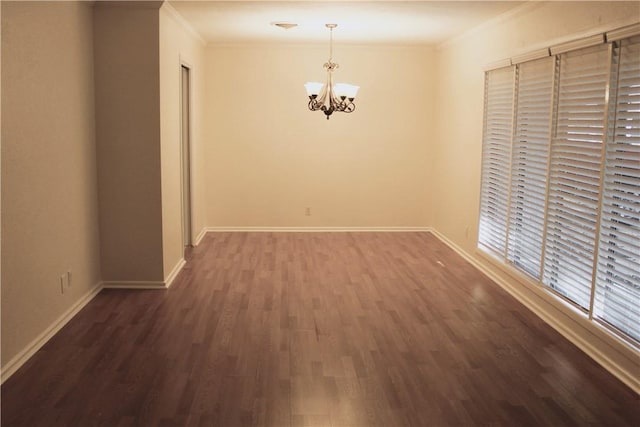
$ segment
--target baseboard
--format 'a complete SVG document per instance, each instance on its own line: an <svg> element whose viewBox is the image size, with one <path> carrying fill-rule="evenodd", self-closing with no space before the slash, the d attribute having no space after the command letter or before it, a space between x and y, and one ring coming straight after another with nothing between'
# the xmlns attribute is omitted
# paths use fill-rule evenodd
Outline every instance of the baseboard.
<svg viewBox="0 0 640 427"><path fill-rule="evenodd" d="M259 226L224 226L222 227L205 227L202 232L291 232L427 232L431 231L431 227L401 226L358 227L281 227Z"/></svg>
<svg viewBox="0 0 640 427"><path fill-rule="evenodd" d="M198 246L201 242L204 237L205 237L208 230L208 228L204 226L196 238L194 244L194 246Z"/></svg>
<svg viewBox="0 0 640 427"><path fill-rule="evenodd" d="M180 259L169 274L164 281L104 281L102 285L104 289L129 289L133 290L152 289L166 289L170 287L186 263L185 259Z"/></svg>
<svg viewBox="0 0 640 427"><path fill-rule="evenodd" d="M83 308L102 290L102 284L100 282L86 293L74 304L48 327L37 337L31 342L19 353L3 366L0 371L1 383L3 383L10 377L26 362L39 350Z"/></svg>
<svg viewBox="0 0 640 427"><path fill-rule="evenodd" d="M165 281L104 281L103 284L103 288L108 289L166 289Z"/></svg>
<svg viewBox="0 0 640 427"><path fill-rule="evenodd" d="M606 341L618 340L612 337L603 340L602 336L603 332L598 330L598 325L587 320L575 318L568 313L562 313L565 319L573 323L570 327L561 321L553 311L557 311L552 305L551 301L547 302L548 307L543 306L524 293L525 289L524 285L515 284L497 274L490 268L469 254L452 241L436 230L431 230L432 234L505 290L568 340L637 393L640 394L640 380L635 373L613 360L611 356L603 352L579 334L577 330L589 335L594 339L609 347L611 351L619 354L621 359L628 359L633 366L633 359L619 351L616 347L625 345ZM535 295L539 298L546 299L546 295Z"/></svg>
<svg viewBox="0 0 640 427"><path fill-rule="evenodd" d="M181 258L167 277L164 282L165 288L169 288L173 283L175 279L178 275L186 263L185 259Z"/></svg>

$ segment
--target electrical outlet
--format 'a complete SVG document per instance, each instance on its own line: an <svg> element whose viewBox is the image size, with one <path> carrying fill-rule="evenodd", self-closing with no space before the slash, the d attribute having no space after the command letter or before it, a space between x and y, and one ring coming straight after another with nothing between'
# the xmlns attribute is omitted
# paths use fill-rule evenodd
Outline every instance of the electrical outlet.
<svg viewBox="0 0 640 427"><path fill-rule="evenodd" d="M64 294L65 290L65 274L61 275L59 279L60 285L61 294Z"/></svg>
<svg viewBox="0 0 640 427"><path fill-rule="evenodd" d="M67 272L66 277L67 275L67 287L70 288L72 284L72 273L70 269Z"/></svg>
<svg viewBox="0 0 640 427"><path fill-rule="evenodd" d="M306 207L305 210L305 216L311 216L311 209L310 207Z"/></svg>

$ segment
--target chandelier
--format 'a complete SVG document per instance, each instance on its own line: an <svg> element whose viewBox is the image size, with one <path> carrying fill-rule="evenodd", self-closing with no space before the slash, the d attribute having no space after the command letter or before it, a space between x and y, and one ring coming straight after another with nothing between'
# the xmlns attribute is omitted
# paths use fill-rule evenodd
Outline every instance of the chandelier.
<svg viewBox="0 0 640 427"><path fill-rule="evenodd" d="M307 82L305 85L306 91L309 98L308 108L312 111L316 111L321 110L326 115L327 121L333 112L341 112L350 113L355 110L355 106L354 102L359 86L343 83L333 84L332 72L340 66L336 63L332 62L332 48L333 40L332 33L337 24L328 24L324 25L330 30L330 37L329 60L323 65L327 72L327 81L325 85L319 82Z"/></svg>

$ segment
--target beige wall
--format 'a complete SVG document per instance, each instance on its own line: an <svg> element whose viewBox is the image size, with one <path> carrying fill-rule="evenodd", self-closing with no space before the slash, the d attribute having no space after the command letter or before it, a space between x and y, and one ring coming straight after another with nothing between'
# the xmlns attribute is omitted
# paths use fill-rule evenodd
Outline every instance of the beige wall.
<svg viewBox="0 0 640 427"><path fill-rule="evenodd" d="M182 223L181 160L181 98L181 65L185 63L190 69L192 104L192 128L191 143L192 147L193 203L193 238L204 226L199 180L201 169L198 163L202 132L200 112L201 112L204 72L203 67L204 43L185 28L170 6L165 3L160 11L160 86L162 193L162 224L164 278L166 279L183 257Z"/></svg>
<svg viewBox="0 0 640 427"><path fill-rule="evenodd" d="M434 75L434 52L428 48L343 46L337 33L333 60L341 65L335 73L335 81L361 85L356 111L350 114L334 113L328 122L322 112L308 112L304 83L309 80L324 81L327 75L322 67L328 56L328 45L298 46L212 46L206 51L206 139L203 150L206 170L205 180L200 184L205 187L206 226L376 227L405 226L429 226L431 221L429 200L433 119ZM311 208L311 216L305 216L305 207Z"/></svg>
<svg viewBox="0 0 640 427"><path fill-rule="evenodd" d="M136 2L112 4L108 2L97 2L94 11L94 25L96 116L96 132L98 168L102 279L107 282L163 281L163 270L161 182L159 44L159 2Z"/></svg>
<svg viewBox="0 0 640 427"><path fill-rule="evenodd" d="M437 54L437 74L438 90L435 98L437 130L434 147L434 184L431 198L434 208L433 227L498 278L502 278L508 286L513 286L512 291L539 308L538 313L565 329L565 335L570 335L593 349L592 355L598 353L604 355L600 360L609 360L630 372L637 371L632 351L598 329L539 288L517 280L503 273L502 269L490 262L476 251L478 227L483 108L483 66L490 63L536 47L548 46L556 41L623 26L640 20L640 3L563 2L559 3L535 3L524 6L505 20L495 21L467 34L440 47Z"/></svg>
<svg viewBox="0 0 640 427"><path fill-rule="evenodd" d="M51 324L98 284L100 279L94 115L92 7L85 3L17 3L2 1L2 10L2 182L2 286L1 293L2 353L1 362L3 367ZM59 277L68 270L72 270L72 286L61 295Z"/></svg>

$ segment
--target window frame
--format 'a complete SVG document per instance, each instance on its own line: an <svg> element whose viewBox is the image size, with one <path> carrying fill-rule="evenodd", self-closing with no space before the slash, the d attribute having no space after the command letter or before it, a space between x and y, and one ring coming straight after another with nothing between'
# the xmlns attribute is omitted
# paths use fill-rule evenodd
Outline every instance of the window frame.
<svg viewBox="0 0 640 427"><path fill-rule="evenodd" d="M611 128L616 126L616 113L618 106L618 75L619 69L614 62L616 49L620 50L624 43L640 33L640 26L635 26L633 30L624 29L611 32L612 36L607 40L607 34L589 37L583 42L578 41L570 42L560 47L539 51L534 55L523 55L520 62L509 61L510 65L502 63L498 68L486 70L484 86L482 160L480 189L479 222L477 241L477 248L509 269L573 307L588 320L601 326L634 348L640 348L640 336L634 336L602 318L605 316L594 315L601 262L602 218L604 199L612 195L606 195L605 181L608 153L615 141L611 136ZM586 242L593 252L591 260L588 304L579 304L544 282L545 278L551 185L552 150L557 134L558 105L559 95L561 55L597 46L606 43L608 62L606 74L606 92L603 106L604 110L602 117L602 138L599 149L599 168L595 210L595 228L593 232L593 239ZM510 257L510 233L515 224L512 215L512 198L514 194L513 182L514 176L513 164L516 153L518 125L519 77L521 65L544 57L545 50L552 59L553 77L551 81L551 112L549 120L549 133L543 213L543 229L539 278ZM508 69L512 70L513 82L511 117L511 139L509 147L508 178L507 191L507 210L504 224L497 224L505 228L492 234L504 235L504 251L498 250L483 239L483 221L487 221L483 214L486 184L486 153L490 151L486 146L489 142L487 138L488 92L489 73L500 70L504 72ZM613 107L613 119L610 111ZM633 305L634 298L629 304Z"/></svg>

